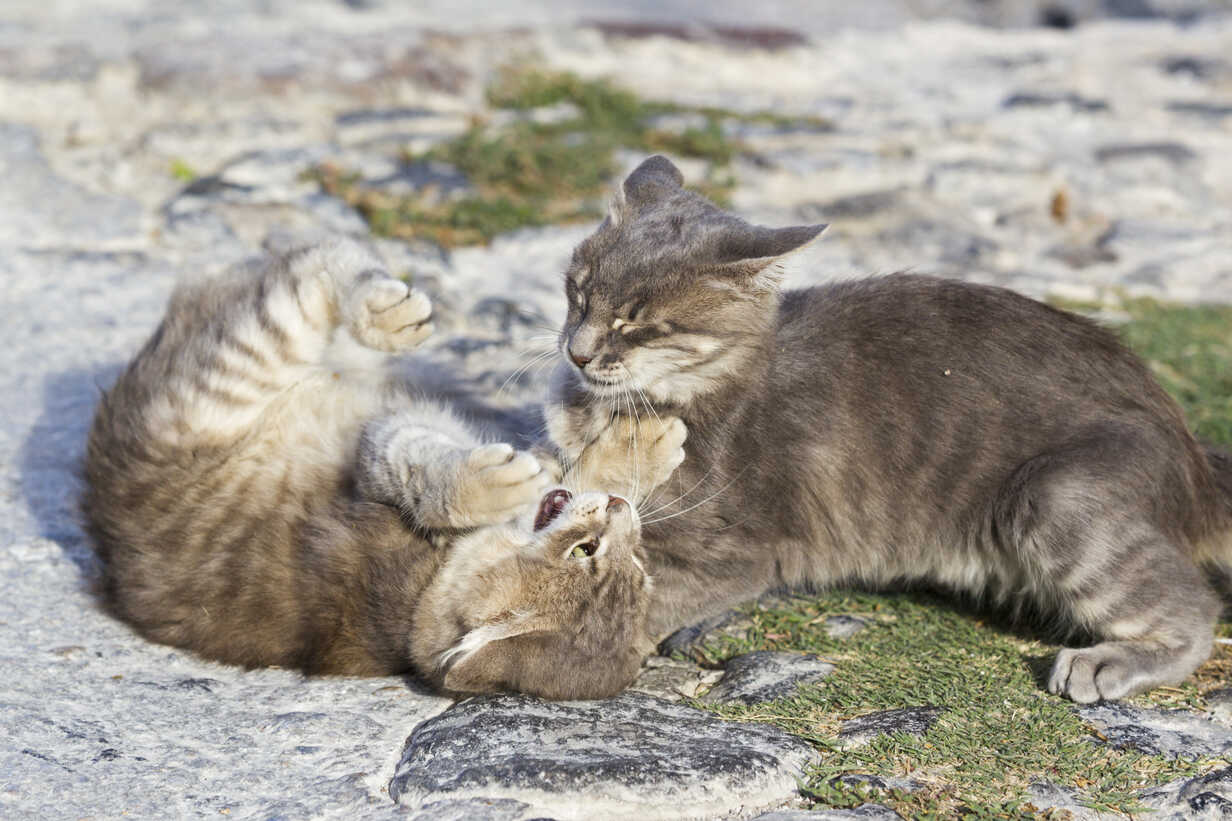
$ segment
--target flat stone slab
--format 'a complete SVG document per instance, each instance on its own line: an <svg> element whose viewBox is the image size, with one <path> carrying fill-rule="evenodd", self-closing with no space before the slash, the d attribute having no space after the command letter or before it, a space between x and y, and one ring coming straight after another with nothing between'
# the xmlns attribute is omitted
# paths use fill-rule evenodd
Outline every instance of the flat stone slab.
<svg viewBox="0 0 1232 821"><path fill-rule="evenodd" d="M1232 766L1190 779L1180 779L1156 789L1145 791L1139 795L1140 802L1159 813L1151 817L1159 821L1181 821L1225 819L1232 817Z"/></svg>
<svg viewBox="0 0 1232 821"><path fill-rule="evenodd" d="M775 728L762 724L726 722L702 711L636 693L627 693L607 701L551 702L515 695L479 697L466 700L420 725L409 738L388 790L392 798L416 814L444 801L513 801L527 804L525 818L586 819L599 818L674 819L713 817L784 805L798 795L797 777L818 755L809 745Z"/></svg>
<svg viewBox="0 0 1232 821"><path fill-rule="evenodd" d="M757 816L753 821L894 821L903 817L888 807L877 804L868 803L852 809L798 810L786 810L767 813Z"/></svg>
<svg viewBox="0 0 1232 821"><path fill-rule="evenodd" d="M680 701L685 698L695 698L698 694L713 686L723 675L723 671L703 668L694 663L660 656L651 656L644 663L642 670L632 685L627 689L671 701Z"/></svg>
<svg viewBox="0 0 1232 821"><path fill-rule="evenodd" d="M1232 729L1209 718L1191 712L1140 708L1121 703L1104 703L1077 709L1079 715L1101 733L1111 745L1119 749L1132 748L1146 753L1168 757L1226 756L1232 749Z"/></svg>
<svg viewBox="0 0 1232 821"><path fill-rule="evenodd" d="M931 706L919 706L876 712L853 718L843 722L839 732L839 740L849 746L856 746L866 743L879 735L897 733L905 733L911 735L923 735L945 711L943 708Z"/></svg>
<svg viewBox="0 0 1232 821"><path fill-rule="evenodd" d="M814 655L771 651L758 651L732 658L726 663L724 676L704 697L705 701L714 703L736 701L751 705L793 696L800 685L819 681L834 671L834 665Z"/></svg>
<svg viewBox="0 0 1232 821"><path fill-rule="evenodd" d="M829 616L824 623L825 629L828 636L835 639L844 639L849 638L869 627L869 622L862 618L846 615Z"/></svg>

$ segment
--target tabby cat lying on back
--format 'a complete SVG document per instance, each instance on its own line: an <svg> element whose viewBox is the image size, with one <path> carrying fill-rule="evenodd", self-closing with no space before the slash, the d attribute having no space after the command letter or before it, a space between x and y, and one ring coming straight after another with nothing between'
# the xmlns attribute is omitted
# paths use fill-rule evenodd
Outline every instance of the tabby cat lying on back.
<svg viewBox="0 0 1232 821"><path fill-rule="evenodd" d="M627 177L608 218L576 249L566 275L567 314L548 425L568 464L615 414L679 415L689 428L685 462L659 497L660 512L647 516L642 535L654 581L649 620L652 635L661 635L773 588L918 581L986 596L1019 612L1030 612L1099 643L1058 654L1048 688L1080 702L1118 698L1185 677L1208 656L1219 605L1202 566L1232 560L1232 459L1195 442L1178 410L1140 361L1093 323L1001 289L919 276L898 275L779 293L777 261L818 236L824 225L771 229L752 226L681 187L681 173L663 157L651 157Z"/></svg>
<svg viewBox="0 0 1232 821"><path fill-rule="evenodd" d="M441 688L463 692L513 689L559 699L613 694L631 681L649 647L644 629L648 582L640 556L638 518L628 502L605 494L546 491L555 467L503 444L486 444L446 410L418 398L390 367L388 354L416 346L431 332L429 301L385 273L375 258L351 242L312 247L175 292L162 324L99 405L88 444L84 509L103 564L103 595L111 610L152 640L190 649L208 658L247 666L276 665L320 673L381 675L413 670ZM635 455L626 450L620 425L590 444L580 461L646 477L647 489L662 481L683 458L684 426L668 418Z"/></svg>

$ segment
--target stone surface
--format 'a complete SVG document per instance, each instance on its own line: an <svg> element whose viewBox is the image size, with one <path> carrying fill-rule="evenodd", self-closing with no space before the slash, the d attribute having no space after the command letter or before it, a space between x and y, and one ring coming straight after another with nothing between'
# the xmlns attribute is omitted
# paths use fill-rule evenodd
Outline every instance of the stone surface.
<svg viewBox="0 0 1232 821"><path fill-rule="evenodd" d="M797 794L796 777L818 756L809 745L767 725L724 722L707 713L633 692L602 702L548 703L519 696L493 696L468 699L420 725L409 739L390 786L390 796L413 812L441 800L465 800L474 797L511 799L531 805L526 814L565 819L592 818L700 818L783 805Z"/></svg>
<svg viewBox="0 0 1232 821"><path fill-rule="evenodd" d="M147 643L99 611L88 591L97 569L76 517L77 469L97 393L152 331L175 279L207 274L294 234L366 230L357 214L301 177L314 163L337 162L389 193L435 185L447 194L468 184L446 168L400 165L402 149L422 150L465 131L472 117L487 117L483 86L510 59L534 52L549 67L617 78L650 98L825 118L805 127L727 122L742 142L733 207L761 222L832 221L828 235L787 267L790 286L907 267L1015 287L1030 294L1088 298L1111 286L1171 298L1232 302L1232 63L1226 55L1232 24L1219 0L962 0L760 4L715 0L700 19L684 0L621 7L597 0L426 0L410 5L383 0L94 0L7 0L0 10L0 590L0 815L6 818L191 816L356 818L406 814L386 794L407 735L450 704L401 679L308 681L285 671L242 672ZM433 295L440 333L415 361L425 383L445 392L460 383L489 397L467 411L501 429L528 426L547 370L532 363L563 311L558 274L587 225L516 232L482 247L447 252L423 243L376 241L390 266ZM1182 715L1123 714L1109 706L1105 734L1169 750L1191 743L1227 754L1221 725ZM531 817L533 801L486 792L426 798L424 818ZM1156 798L1174 814L1215 814L1229 797L1222 778L1166 785ZM714 672L665 663L648 667L638 686L668 696L698 693ZM1046 18L1056 28L991 31L970 22L1018 27ZM716 814L759 811L714 795ZM562 114L550 109L525 115L542 121Z"/></svg>
<svg viewBox="0 0 1232 821"><path fill-rule="evenodd" d="M757 651L734 657L727 661L723 677L704 697L704 701L717 703L736 701L751 705L793 696L800 685L819 681L834 671L834 665L810 654L764 651Z"/></svg>
<svg viewBox="0 0 1232 821"><path fill-rule="evenodd" d="M827 635L832 638L841 639L849 638L869 627L869 622L864 619L848 615L829 616L824 623Z"/></svg>
<svg viewBox="0 0 1232 821"><path fill-rule="evenodd" d="M1094 821L1103 817L1103 815L1081 804L1078 795L1073 791L1046 780L1032 782L1027 791L1027 798L1036 809L1042 811L1051 811L1055 814L1069 814L1061 816L1076 821Z"/></svg>
<svg viewBox="0 0 1232 821"><path fill-rule="evenodd" d="M1144 791L1140 796L1141 803L1158 813L1151 817L1164 821L1179 821L1191 819L1198 821L1211 821L1232 817L1232 768L1225 768L1191 779L1181 779L1157 789Z"/></svg>
<svg viewBox="0 0 1232 821"><path fill-rule="evenodd" d="M923 735L945 711L941 707L921 706L875 712L853 718L842 722L839 732L839 741L849 746L856 746L864 744L876 737L884 734L903 733L911 735Z"/></svg>
<svg viewBox="0 0 1232 821"><path fill-rule="evenodd" d="M1137 707L1122 703L1101 703L1077 709L1079 715L1101 733L1108 743L1118 748L1133 748L1149 754L1171 757L1186 756L1226 756L1232 749L1232 729L1207 717L1182 710L1162 710Z"/></svg>
<svg viewBox="0 0 1232 821"><path fill-rule="evenodd" d="M700 693L712 687L723 675L723 671L703 668L694 663L655 655L647 659L640 674L629 689L671 701L679 701L685 698L695 698Z"/></svg>
<svg viewBox="0 0 1232 821"><path fill-rule="evenodd" d="M868 821L894 821L901 818L899 814L884 806L869 803L850 809L806 810L785 810L766 813L758 816L752 821L857 821L861 819Z"/></svg>

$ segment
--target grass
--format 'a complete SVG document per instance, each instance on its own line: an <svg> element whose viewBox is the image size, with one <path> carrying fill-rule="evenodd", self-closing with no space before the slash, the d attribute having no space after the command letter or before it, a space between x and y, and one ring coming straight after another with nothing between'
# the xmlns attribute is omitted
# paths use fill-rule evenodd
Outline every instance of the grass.
<svg viewBox="0 0 1232 821"><path fill-rule="evenodd" d="M761 649L812 652L836 663L836 671L817 685L802 687L795 697L759 706L697 704L733 719L770 722L813 743L822 753L822 762L808 772L801 792L817 806L852 807L871 800L891 807L907 818L1035 818L1044 814L1028 802L1026 792L1032 781L1043 778L1075 791L1081 802L1099 811L1129 814L1139 809L1134 798L1141 789L1229 764L1221 759L1169 759L1111 748L1075 714L1072 703L1046 693L1043 680L1058 647L1008 629L950 601L922 595L834 592L818 596L798 596L777 607L748 606L741 622L748 630L712 637L699 652L702 662L717 664L735 655ZM1232 307L1177 307L1146 299L1121 299L1115 310L1129 318L1117 327L1126 342L1143 356L1188 413L1198 432L1210 441L1232 448ZM881 710L927 705L947 710L923 736L881 736L866 745L844 749L836 739L843 719ZM1168 708L1204 709L1203 693L1227 684L1232 673L1232 649L1220 644L1214 656L1183 684L1138 696L1133 703ZM872 625L846 640L830 639L822 626L828 615L859 615ZM908 777L922 786L912 791L873 788L839 780L843 774ZM1224 624L1218 632L1232 636L1232 625Z"/></svg>
<svg viewBox="0 0 1232 821"><path fill-rule="evenodd" d="M788 118L769 113L741 114L720 109L646 100L604 79L584 79L569 72L552 72L530 67L514 67L504 71L487 90L487 103L494 112L506 112L497 125L492 118L475 120L466 132L423 153L405 155L405 163L435 162L449 165L464 174L472 188L456 197L442 197L438 191L420 191L412 196L395 196L366 186L358 176L336 166L322 166L310 172L326 192L344 199L363 214L376 234L404 238L427 238L447 247L489 242L496 235L519 228L597 219L603 214L607 195L620 169L617 151L625 149L644 154L659 153L706 161L706 175L698 190L723 205L734 185L732 163L744 147L726 132L727 123L765 124L774 127L827 128L820 118Z"/></svg>

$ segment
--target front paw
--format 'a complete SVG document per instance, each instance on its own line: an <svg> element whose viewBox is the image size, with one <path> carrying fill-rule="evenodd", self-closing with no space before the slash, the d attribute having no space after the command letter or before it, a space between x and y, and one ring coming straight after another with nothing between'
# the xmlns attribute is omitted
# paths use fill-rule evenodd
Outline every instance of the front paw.
<svg viewBox="0 0 1232 821"><path fill-rule="evenodd" d="M546 469L532 453L515 451L511 445L501 443L481 446L470 451L464 457L450 518L461 526L474 526L500 523L512 520L529 507L536 504L548 488L555 483L552 470Z"/></svg>
<svg viewBox="0 0 1232 821"><path fill-rule="evenodd" d="M635 419L627 416L616 416L584 449L577 465L578 478L591 490L624 490L635 496L645 496L668 479L685 459L684 443L687 437L687 427L681 419L672 416Z"/></svg>
<svg viewBox="0 0 1232 821"><path fill-rule="evenodd" d="M688 433L686 424L679 417L665 417L661 419L644 420L643 424L646 434L656 437L647 445L644 468L650 487L656 487L666 481L685 460L684 444Z"/></svg>
<svg viewBox="0 0 1232 821"><path fill-rule="evenodd" d="M348 323L353 336L363 345L378 350L394 353L410 350L424 341L433 332L431 301L421 292L412 290L403 282L380 271L374 271L358 277L347 300Z"/></svg>

